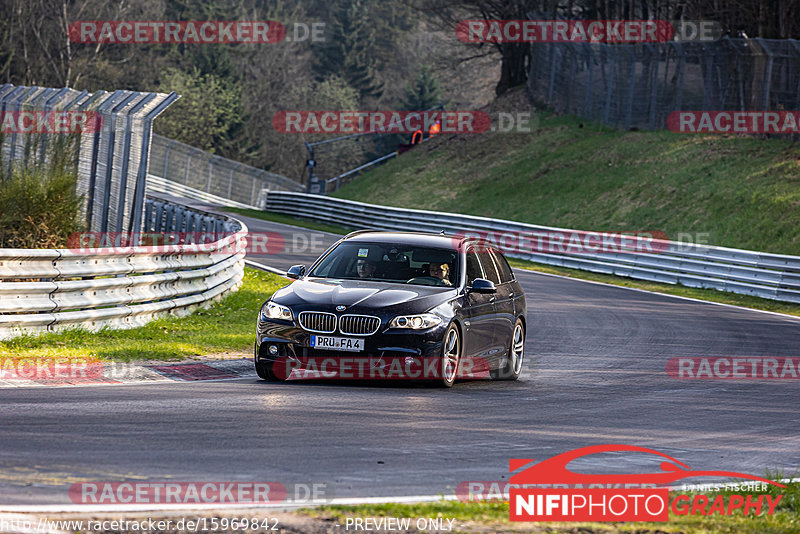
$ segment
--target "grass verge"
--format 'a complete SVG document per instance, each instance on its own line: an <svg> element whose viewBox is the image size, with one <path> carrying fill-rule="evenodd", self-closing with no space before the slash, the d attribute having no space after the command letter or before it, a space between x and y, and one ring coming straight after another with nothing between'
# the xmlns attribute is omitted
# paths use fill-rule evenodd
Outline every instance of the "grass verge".
<svg viewBox="0 0 800 534"><path fill-rule="evenodd" d="M746 516L740 511L729 516L713 515L678 515L670 512L669 523L631 522L627 523L551 523L509 522L508 502L494 501L443 501L415 504L370 504L351 506L326 506L302 510L298 513L321 518L329 518L344 525L348 518L385 517L412 518L412 526L417 518L447 518L456 520L453 524L454 532L503 532L598 533L613 532L660 533L746 533L787 534L800 532L800 483L790 483L785 489L771 486L765 491L751 493L758 494L783 495L772 516L762 512L758 517L753 512ZM738 492L724 490L717 492L704 492L709 498L709 505L718 494L727 496Z"/></svg>
<svg viewBox="0 0 800 534"><path fill-rule="evenodd" d="M186 317L174 317L158 319L142 327L126 330L105 329L98 332L75 329L38 336L24 336L0 342L0 355L11 355L15 357L54 358L94 358L122 362L146 360L169 361L211 354L220 355L251 355L254 338L254 329L258 311L265 300L276 290L287 283L283 277L246 267L242 286L239 290L214 303L208 309L201 309Z"/></svg>

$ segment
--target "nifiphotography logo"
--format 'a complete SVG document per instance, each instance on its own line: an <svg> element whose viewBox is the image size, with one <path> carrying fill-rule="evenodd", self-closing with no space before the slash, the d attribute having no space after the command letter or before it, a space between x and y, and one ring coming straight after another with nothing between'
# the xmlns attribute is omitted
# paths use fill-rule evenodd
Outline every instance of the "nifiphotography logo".
<svg viewBox="0 0 800 534"><path fill-rule="evenodd" d="M710 503L708 495L696 494L692 495L680 494L669 500L670 484L679 480L695 477L727 477L755 481L741 486L754 491L766 489L767 484L782 487L786 486L760 477L736 472L695 470L674 458L655 450L637 446L614 444L606 444L575 449L539 462L532 459L512 459L509 464L511 473L524 469L510 477L509 508L511 521L635 521L668 522L670 509L675 515L732 515L740 510L742 514L767 512L771 516L783 496L724 494L717 495ZM570 462L589 455L609 452L613 453L626 452L645 453L661 457L660 472L625 474L587 474L574 472L566 467Z"/></svg>

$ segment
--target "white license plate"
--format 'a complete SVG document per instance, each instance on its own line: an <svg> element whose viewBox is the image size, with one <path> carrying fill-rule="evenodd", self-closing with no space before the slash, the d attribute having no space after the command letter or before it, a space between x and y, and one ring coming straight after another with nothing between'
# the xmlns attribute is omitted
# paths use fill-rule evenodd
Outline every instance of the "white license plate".
<svg viewBox="0 0 800 534"><path fill-rule="evenodd" d="M311 346L315 348L324 349L344 351L357 352L364 350L364 339L335 337L329 336L321 336L311 335Z"/></svg>

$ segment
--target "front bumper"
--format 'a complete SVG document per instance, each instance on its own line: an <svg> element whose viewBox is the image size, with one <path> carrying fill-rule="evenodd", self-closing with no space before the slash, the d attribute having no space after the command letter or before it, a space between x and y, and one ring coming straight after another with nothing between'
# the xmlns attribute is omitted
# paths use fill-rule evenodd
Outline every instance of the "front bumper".
<svg viewBox="0 0 800 534"><path fill-rule="evenodd" d="M318 349L310 346L312 334L287 321L273 320L267 321L259 320L254 358L256 362L273 362L283 358L312 358L316 357L335 358L372 358L405 357L422 358L439 357L442 353L442 345L444 333L447 327L444 323L426 330L396 329L387 329L384 324L377 333L367 336L348 336L336 333L327 335L338 337L364 338L364 350L357 352ZM267 349L271 345L277 345L279 354L271 355Z"/></svg>

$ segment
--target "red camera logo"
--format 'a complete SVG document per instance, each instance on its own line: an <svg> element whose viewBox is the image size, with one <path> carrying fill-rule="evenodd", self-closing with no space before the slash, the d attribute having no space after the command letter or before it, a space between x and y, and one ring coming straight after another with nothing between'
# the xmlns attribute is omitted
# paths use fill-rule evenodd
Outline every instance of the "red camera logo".
<svg viewBox="0 0 800 534"><path fill-rule="evenodd" d="M766 489L766 485L785 486L767 479L739 472L695 470L678 460L656 450L630 445L608 444L578 448L538 462L531 459L511 459L508 466L512 475L508 482L510 521L640 521L663 522L668 521L670 511L677 515L730 515L739 510L746 515L752 511L760 514L763 509L771 516L783 496L760 495L755 498L751 496L720 494L712 500L706 495L678 495L670 502L670 483L692 477L722 477L753 481L741 487L754 486L759 489ZM621 474L588 474L572 471L567 466L574 460L594 454L610 452L644 453L658 457L660 472ZM473 493L493 486L493 482L463 482L458 485L457 494L460 499L466 500L484 497Z"/></svg>

